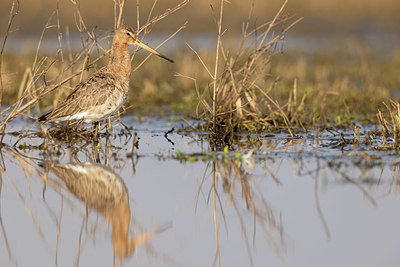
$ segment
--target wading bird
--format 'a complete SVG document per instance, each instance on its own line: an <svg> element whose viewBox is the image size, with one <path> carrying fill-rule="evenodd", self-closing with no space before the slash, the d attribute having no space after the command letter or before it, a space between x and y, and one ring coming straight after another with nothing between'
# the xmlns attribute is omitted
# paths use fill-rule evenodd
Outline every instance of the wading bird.
<svg viewBox="0 0 400 267"><path fill-rule="evenodd" d="M129 83L131 68L131 63L129 49L129 45L136 45L145 49L171 62L175 62L168 58L141 42L131 28L124 26L120 26L115 32L112 46L111 59L108 65L102 68L90 76L84 81L77 85L64 102L60 103L55 109L37 118L39 122L65 122L82 121L86 123L97 122L107 118L117 112L124 103L127 97L129 89Z"/></svg>

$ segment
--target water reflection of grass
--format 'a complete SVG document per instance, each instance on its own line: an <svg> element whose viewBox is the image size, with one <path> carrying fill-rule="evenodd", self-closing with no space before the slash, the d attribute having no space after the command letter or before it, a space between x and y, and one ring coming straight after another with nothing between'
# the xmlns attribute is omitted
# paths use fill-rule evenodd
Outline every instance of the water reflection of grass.
<svg viewBox="0 0 400 267"><path fill-rule="evenodd" d="M240 161L224 160L210 163L211 168L209 177L212 179L212 204L214 219L217 252L218 256L218 262L220 267L219 235L222 228L219 226L223 225L228 228L229 221L225 217L224 209L227 207L223 202L226 196L229 207L231 205L235 211L241 227L241 234L243 237L249 260L250 266L253 266L251 243L255 243L255 238L262 236L271 247L282 262L284 262L285 242L285 234L281 222L274 213L272 208L268 203L265 196L259 188L256 177L250 174L252 167L251 158L246 161ZM250 214L253 218L253 233L246 225L246 219ZM199 187L199 192L205 190L203 187L204 180L208 177L206 173ZM261 229L261 233L256 233L256 229Z"/></svg>
<svg viewBox="0 0 400 267"><path fill-rule="evenodd" d="M324 153L320 151L317 158L314 152L310 160L302 147L307 146L308 140L294 140L287 142L272 140L267 144L267 139L264 144L264 149L256 155L251 152L238 157L241 153L219 152L211 152L207 154L177 152L176 159L182 162L186 161L190 164L201 159L207 163L207 167L204 177L200 180L196 203L201 199L205 199L213 213L213 220L215 231L216 252L219 261L221 237L228 233L231 217L226 218L226 214L233 209L241 225L241 233L249 258L249 264L252 265L252 253L251 244L255 238L264 238L278 256L284 258L286 249L285 242L287 233L284 229L285 222L284 217L278 218L268 203L268 196L262 188L261 184L266 183L266 180L270 180L281 186L287 183L286 177L278 175L281 164L287 161L292 162L294 176L311 176L315 181L315 203L321 226L325 231L328 241L332 235L326 215L327 211L319 201L320 184L334 183L347 184L357 189L374 207L378 204L370 189L376 186L381 186L384 179L388 195L394 193L398 196L399 184L396 177L399 171L397 166L392 171L390 164L384 164L382 158L372 153L365 153L360 142L361 138L355 134L337 134L337 142L345 142L344 146L347 151L356 151L360 148L360 152L351 152L346 156L340 155L334 156L328 152ZM254 216L253 228L244 225L249 216ZM264 172L260 174L254 173L254 167L261 165ZM277 156L277 151L285 151L286 155ZM393 180L386 179L393 174ZM392 160L396 158L396 154L391 156ZM264 151L268 145L269 152ZM297 152L297 146L301 147ZM391 164L398 164L396 161Z"/></svg>
<svg viewBox="0 0 400 267"><path fill-rule="evenodd" d="M370 151L364 152L362 141L366 136L356 132L335 133L328 139L329 133L319 133L321 137L318 153L314 153L310 156L311 151L304 148L317 144L317 140L310 141L310 137L303 139L292 139L288 133L261 138L262 146L256 151L251 151L251 145L247 143L247 138L243 138L243 144L238 144L238 151L229 151L227 147L221 152L190 154L178 151L176 160L192 165L190 158L204 159L204 167L198 174L205 174L196 187L197 193L194 197L197 205L204 200L213 215L211 219L215 225L216 247L220 247L221 258L224 259L224 242L226 235L240 235L243 239L242 247L247 251L250 265L255 254L252 244L255 239L264 241L283 260L286 254L286 237L285 216L277 213L268 201L268 190L263 186L268 185L286 186L289 178L280 174L281 163L290 163L293 169L293 176L307 177L315 180L315 205L328 238L333 234L329 229L329 222L323 214L329 212L319 200L320 190L327 190L319 188L329 183L336 184L346 184L357 189L371 204L375 205L374 189L378 186L389 194L398 194L400 186L398 179L399 168L396 154L387 155L383 154L378 155ZM90 216L88 217L71 195L69 186L63 184L64 179L73 178L74 173L65 178L58 179L48 174L44 180L36 180L31 177L43 177L43 170L37 166L38 162L49 161L49 169L54 167L67 168L68 164L58 164L57 161L82 161L101 162L115 166L113 171L118 172L130 165L135 157L150 157L155 161L160 160L169 164L175 157L172 151L164 157L143 154L147 147L138 150L134 149L128 157L125 147L131 147L129 143L122 145L114 144L110 143L102 144L99 150L96 144L77 149L69 144L51 143L45 148L18 149L3 147L2 154L9 169L11 164L20 167L26 178L26 186L30 188L32 184L39 182L47 187L44 192L44 205L49 204L49 211L56 227L63 233L67 227L60 223L62 210L70 207L83 217L82 230L86 237L78 240L82 251L103 227L101 222ZM35 191L25 194L24 183L17 183L12 174L3 169L2 180L3 188L14 188L16 192L32 217L32 221L45 241L51 235L43 229L43 217L37 215L42 203L35 200ZM62 199L64 207L61 211L58 204L52 205L48 202L53 196L53 192ZM78 170L86 164L75 163L70 167ZM231 227L237 223L240 227L240 231L230 232ZM55 236L58 245L62 244L62 237ZM343 142L342 147L334 148L337 142ZM114 219L127 217L114 214ZM322 151L324 144L332 146ZM87 166L96 166L99 164L91 163ZM132 163L132 171L136 167ZM39 187L39 191L41 197L42 191ZM126 205L122 210L126 212ZM57 253L64 253L60 249ZM196 134L194 138L200 138ZM29 137L21 141L27 141ZM133 143L137 141L127 140ZM165 143L170 144L166 139Z"/></svg>

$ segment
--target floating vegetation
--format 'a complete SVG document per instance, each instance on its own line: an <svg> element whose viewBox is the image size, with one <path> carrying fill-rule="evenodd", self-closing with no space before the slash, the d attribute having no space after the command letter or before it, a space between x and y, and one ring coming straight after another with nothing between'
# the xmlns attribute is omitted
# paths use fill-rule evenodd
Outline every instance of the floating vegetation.
<svg viewBox="0 0 400 267"><path fill-rule="evenodd" d="M234 160L239 165L242 157L242 153L238 151L234 152L234 151L230 152L228 147L230 146L226 145L223 150L222 152L197 153L184 153L180 150L178 149L176 153L173 157L173 158L182 162L182 161L189 162L196 162L199 160L206 162L213 161L211 162ZM248 158L252 153L253 152L249 152L250 154L244 156Z"/></svg>

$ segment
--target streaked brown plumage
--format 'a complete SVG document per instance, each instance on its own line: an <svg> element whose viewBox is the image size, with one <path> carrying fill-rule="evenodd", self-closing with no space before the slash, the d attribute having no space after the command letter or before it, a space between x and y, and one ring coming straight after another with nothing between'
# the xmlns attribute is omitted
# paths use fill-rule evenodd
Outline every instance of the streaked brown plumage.
<svg viewBox="0 0 400 267"><path fill-rule="evenodd" d="M53 110L45 114L38 118L39 122L83 121L87 123L99 121L105 119L119 110L125 101L127 97L129 89L129 81L131 69L129 49L129 45L137 45L171 62L174 61L157 52L140 41L130 27L122 26L115 31L113 42L111 59L109 64L96 72L84 81L77 85L73 92L60 104Z"/></svg>

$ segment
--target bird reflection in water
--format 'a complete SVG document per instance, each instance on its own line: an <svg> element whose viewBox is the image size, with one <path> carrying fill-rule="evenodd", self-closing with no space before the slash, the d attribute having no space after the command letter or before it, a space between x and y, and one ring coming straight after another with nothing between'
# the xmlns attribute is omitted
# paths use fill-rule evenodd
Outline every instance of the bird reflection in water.
<svg viewBox="0 0 400 267"><path fill-rule="evenodd" d="M136 246L144 244L156 234L165 229L152 230L133 237L129 237L129 229L131 214L129 203L129 197L127 188L121 177L109 168L97 163L86 162L81 164L44 163L40 165L47 171L54 173L57 177L63 181L70 192L86 204L88 208L92 209L103 216L106 220L110 222L112 230L112 240L114 253L114 257L117 256L118 261L121 265L121 259L131 256Z"/></svg>

